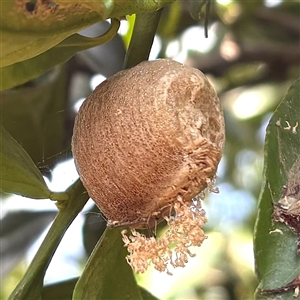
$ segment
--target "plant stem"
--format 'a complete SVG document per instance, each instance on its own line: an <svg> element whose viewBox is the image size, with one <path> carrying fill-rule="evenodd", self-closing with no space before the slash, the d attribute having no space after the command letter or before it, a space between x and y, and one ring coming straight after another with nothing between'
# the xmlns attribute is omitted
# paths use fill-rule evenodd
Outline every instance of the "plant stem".
<svg viewBox="0 0 300 300"><path fill-rule="evenodd" d="M153 42L162 11L161 8L159 11L152 13L145 13L137 14L135 22L131 40L129 46L125 59L123 68L125 69L130 68L145 60L149 60L148 59Z"/></svg>
<svg viewBox="0 0 300 300"><path fill-rule="evenodd" d="M57 248L67 229L84 206L86 203L89 197L80 180L78 180L66 191L69 195L69 200L67 203L66 207L60 210L43 242L27 270L24 276L10 296L9 300L15 299L30 300L40 299L41 291L43 285L43 281L46 270Z"/></svg>

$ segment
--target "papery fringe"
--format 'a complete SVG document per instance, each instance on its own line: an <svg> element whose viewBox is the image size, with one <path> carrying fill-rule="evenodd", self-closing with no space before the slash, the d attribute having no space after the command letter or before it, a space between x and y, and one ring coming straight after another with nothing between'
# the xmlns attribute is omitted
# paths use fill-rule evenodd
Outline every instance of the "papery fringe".
<svg viewBox="0 0 300 300"><path fill-rule="evenodd" d="M189 257L196 256L188 249L193 246L201 246L202 242L207 238L204 233L202 227L207 221L205 216L205 212L201 207L201 200L197 200L191 207L186 202L185 204L179 196L174 205L175 216L164 217L168 224L168 228L160 238L156 239L152 237L149 238L133 229L131 229L131 234L129 237L126 235L127 231L123 229L122 234L124 243L128 250L129 254L126 258L128 262L136 273L144 273L147 269L151 262L157 270L161 272L166 272L171 275L172 275L168 268L169 265L175 267L185 267Z"/></svg>

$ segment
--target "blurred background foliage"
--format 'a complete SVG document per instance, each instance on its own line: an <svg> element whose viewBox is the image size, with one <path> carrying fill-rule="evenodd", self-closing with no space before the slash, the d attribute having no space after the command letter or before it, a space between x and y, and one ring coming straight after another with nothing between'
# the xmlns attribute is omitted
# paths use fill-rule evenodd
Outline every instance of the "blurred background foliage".
<svg viewBox="0 0 300 300"><path fill-rule="evenodd" d="M257 283L254 271L253 244L253 230L256 214L258 196L262 181L263 149L265 129L272 113L286 92L289 85L300 75L300 28L299 24L300 10L300 1L274 0L240 1L221 0L211 1L208 23L208 38L204 37L204 11L199 12L194 1L177 1L164 9L149 59L168 57L199 69L207 75L217 90L224 109L227 139L225 152L218 171L217 184L220 190L220 194L210 194L205 203L208 219L206 230L208 237L201 248L194 250L197 254L184 269L175 270L172 277L150 269L146 274L137 276L138 283L160 299L252 299ZM133 27L135 15L121 21L120 33L109 43L78 53L66 63L23 85L1 92L1 122L10 133L26 150L43 173L52 190L65 190L77 177L72 159L70 147L74 118L81 102L103 79L121 70ZM28 264L41 241L41 235L52 221L57 210L54 204L48 200L38 201L2 194L1 235L1 299L6 299L23 275ZM89 202L83 213L79 215L63 240L46 274L45 282L54 284L80 275L87 259L106 226L97 208ZM109 26L108 22L100 22L80 32L86 36L97 36L106 31Z"/></svg>

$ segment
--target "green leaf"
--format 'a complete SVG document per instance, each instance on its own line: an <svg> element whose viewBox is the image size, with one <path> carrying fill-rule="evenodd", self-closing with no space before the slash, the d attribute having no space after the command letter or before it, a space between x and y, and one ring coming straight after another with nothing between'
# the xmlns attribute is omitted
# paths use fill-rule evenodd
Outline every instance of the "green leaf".
<svg viewBox="0 0 300 300"><path fill-rule="evenodd" d="M129 14L154 12L167 5L171 4L174 0L145 1L135 0L115 1L109 0L92 2L87 0L76 3L64 1L47 2L1 0L1 10L9 13L5 14L1 14L1 20L0 34L2 37L0 46L3 51L0 52L0 91L22 84L41 75L55 66L66 61L79 51L85 50L105 43L112 39L115 35L118 29L117 22L113 23L111 29L101 37L92 39L83 37L75 33L88 26L107 18L120 18Z"/></svg>
<svg viewBox="0 0 300 300"><path fill-rule="evenodd" d="M103 44L111 40L117 32L119 28L119 20L113 19L110 29L105 33L99 37L95 38L89 38L76 34L69 37L54 47L43 53L30 59L7 66L0 69L0 90L5 90L24 83L41 75L55 66L65 62L78 52L84 50Z"/></svg>
<svg viewBox="0 0 300 300"><path fill-rule="evenodd" d="M43 279L47 268L57 248L67 229L81 210L82 210L89 197L80 180L77 180L73 185L68 188L67 192L69 196L69 200L65 202L65 207L60 210L38 251L28 268L24 276L10 296L8 300L40 300L41 298L43 283Z"/></svg>
<svg viewBox="0 0 300 300"><path fill-rule="evenodd" d="M164 6L171 4L174 0L143 1L139 0L105 0L93 1L85 0L76 2L61 0L53 1L27 1L1 0L1 11L6 12L1 14L0 18L1 24L0 31L1 38L0 67L6 67L33 58L47 51L62 42L63 40L90 25L108 18L118 18L137 13L144 13L157 11Z"/></svg>
<svg viewBox="0 0 300 300"><path fill-rule="evenodd" d="M42 294L42 300L51 300L55 299L64 300L71 300L74 288L78 280L78 278L73 278L71 279L54 283L43 287Z"/></svg>
<svg viewBox="0 0 300 300"><path fill-rule="evenodd" d="M78 282L78 278L74 278L67 280L58 282L48 285L44 286L42 292L42 300L51 300L55 299L64 300L70 300L72 299L72 295L76 284ZM141 287L139 287L142 297L143 300L158 300L158 299L145 289Z"/></svg>
<svg viewBox="0 0 300 300"><path fill-rule="evenodd" d="M119 229L106 229L106 231L97 244L93 252L88 261L83 273L80 278L75 288L73 299L87 299L91 300L106 299L128 299L143 300L138 286L136 282L132 271L125 258L127 252L121 237L121 233Z"/></svg>
<svg viewBox="0 0 300 300"><path fill-rule="evenodd" d="M158 300L158 298L157 298L150 293L150 292L145 289L141 287L140 286L140 290L142 297L143 300Z"/></svg>
<svg viewBox="0 0 300 300"><path fill-rule="evenodd" d="M106 19L112 8L113 2L108 0L100 1L84 1L76 2L59 0L55 1L27 1L1 0L1 9L3 13L1 15L1 41L0 66L3 67L32 58L44 52L58 44L68 37L86 27L102 20Z"/></svg>
<svg viewBox="0 0 300 300"><path fill-rule="evenodd" d="M0 92L2 113L1 118L1 122L4 127L22 146L30 156L35 163L43 169L44 173L49 172L55 161L61 158L62 154L66 157L71 155L71 151L66 151L66 146L70 141L66 139L63 129L67 114L66 87L66 75L65 68L56 68L40 77L29 85L25 85L12 90ZM47 166L45 166L45 157L47 162Z"/></svg>
<svg viewBox="0 0 300 300"><path fill-rule="evenodd" d="M14 211L14 210L5 214L5 215L1 220L1 230L0 237L2 245L0 252L0 263L1 267L0 272L0 276L3 278L10 273L21 260L23 260L28 250L46 228L53 220L56 214L56 211L36 211L22 210Z"/></svg>
<svg viewBox="0 0 300 300"><path fill-rule="evenodd" d="M40 199L49 198L51 192L48 188L39 170L25 150L20 146L4 128L1 124L0 129L0 162L1 166L0 173L0 190L4 192L18 194L26 197Z"/></svg>
<svg viewBox="0 0 300 300"><path fill-rule="evenodd" d="M274 209L274 204L283 198L284 187L289 185L290 178L289 174L292 167L295 162L300 156L300 130L297 126L300 121L300 79L298 79L289 89L286 95L277 108L270 121L267 130L265 145L265 153L264 178L259 203L259 209L256 224L254 242L256 269L259 281L259 285L256 294L257 299L264 299L268 296L273 299L276 293L266 295L261 293L262 290L275 290L284 287L298 276L300 276L300 256L297 252L297 235L286 225L279 222L275 222L273 215ZM280 299L292 299L293 289L285 291L281 290Z"/></svg>

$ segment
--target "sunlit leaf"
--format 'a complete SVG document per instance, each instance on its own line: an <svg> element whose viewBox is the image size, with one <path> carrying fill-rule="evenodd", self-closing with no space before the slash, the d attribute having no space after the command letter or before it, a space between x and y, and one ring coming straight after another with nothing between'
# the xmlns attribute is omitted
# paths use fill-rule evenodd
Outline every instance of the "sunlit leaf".
<svg viewBox="0 0 300 300"><path fill-rule="evenodd" d="M33 162L29 155L26 152L1 125L0 128L0 161L1 165L0 172L0 189L4 192L18 194L27 197L40 199L49 198L51 193L46 184L39 170Z"/></svg>
<svg viewBox="0 0 300 300"><path fill-rule="evenodd" d="M1 68L0 69L0 90L8 89L26 82L43 74L58 64L65 62L78 52L93 47L100 45L107 42L113 38L117 32L119 27L119 21L113 20L109 30L101 36L96 38L89 38L76 34L69 37L54 47L43 53L30 59L23 61Z"/></svg>
<svg viewBox="0 0 300 300"><path fill-rule="evenodd" d="M119 0L79 1L75 2L62 0L53 1L45 1L1 0L1 9L2 13L0 18L1 24L1 41L0 66L4 67L30 59L47 51L62 42L63 40L88 26L111 17L119 18L136 13L156 11L162 7L171 4L174 0L143 1L139 0Z"/></svg>
<svg viewBox="0 0 300 300"><path fill-rule="evenodd" d="M48 50L61 42L67 37L96 22L106 19L112 8L112 1L87 1L73 2L61 0L53 1L27 1L1 0L1 31L2 37L1 39L0 66L3 67L32 58Z"/></svg>
<svg viewBox="0 0 300 300"><path fill-rule="evenodd" d="M120 230L116 229L107 229L106 231L96 246L75 288L73 299L87 299L91 300L104 299L129 299L142 300L141 294L136 282L132 271L125 258L127 252L122 241Z"/></svg>
<svg viewBox="0 0 300 300"><path fill-rule="evenodd" d="M291 282L298 276L300 276L300 256L297 252L297 236L285 223L275 222L273 214L274 210L274 204L284 197L284 192L289 185L290 171L295 162L300 157L300 131L298 125L300 121L300 78L290 88L288 92L276 110L271 119L267 129L265 152L264 180L261 192L254 243L255 247L256 268L259 281L259 285L256 293L257 299L265 299L267 296L274 299L276 293L268 295L261 293L265 290L279 290ZM292 299L293 289L282 289L280 293L280 299Z"/></svg>

